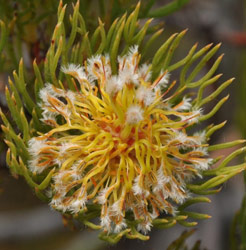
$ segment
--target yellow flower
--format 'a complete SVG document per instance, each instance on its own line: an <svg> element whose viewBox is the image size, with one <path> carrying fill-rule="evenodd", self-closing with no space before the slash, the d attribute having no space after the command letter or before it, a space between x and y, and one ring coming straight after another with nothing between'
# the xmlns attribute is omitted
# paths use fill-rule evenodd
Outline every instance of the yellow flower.
<svg viewBox="0 0 246 250"><path fill-rule="evenodd" d="M41 173L55 166L55 172L51 186L51 207L64 212L77 213L85 211L87 205L95 203L101 206L101 228L108 233L118 233L129 227L127 218L132 218L138 223L137 230L146 233L151 229L153 219L164 213L174 215L176 211L175 206L184 202L189 195L186 189L186 183L196 176L200 176L200 171L208 169L212 160L207 157L207 147L205 133L201 131L193 134L187 132L188 128L197 123L202 110L193 108L191 99L184 96L183 99L175 98L180 90L170 94L176 82L169 83L169 72L163 72L152 82L151 77L151 65L139 64L140 58L137 46L130 48L127 55L118 58L118 75L112 75L110 60L107 55L98 55L87 60L83 66L71 64L61 69L64 73L72 76L72 80L77 91L66 90L63 85L59 88L47 83L45 87L40 91L41 107L43 111L42 121L51 126L50 132L32 138L29 142L29 153L31 157L29 164L30 170L35 173Z"/></svg>

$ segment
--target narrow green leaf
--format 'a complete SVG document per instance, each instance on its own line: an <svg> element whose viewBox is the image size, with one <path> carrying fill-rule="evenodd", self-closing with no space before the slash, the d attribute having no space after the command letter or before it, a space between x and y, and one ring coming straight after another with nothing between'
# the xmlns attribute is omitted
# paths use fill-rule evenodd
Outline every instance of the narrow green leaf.
<svg viewBox="0 0 246 250"><path fill-rule="evenodd" d="M185 65L182 70L180 74L180 87L184 86L186 83L186 76L187 72L193 63L194 62L197 60L204 54L209 50L212 45L212 44L213 43L209 44L201 49L197 52L190 58L189 59L185 64Z"/></svg>
<svg viewBox="0 0 246 250"><path fill-rule="evenodd" d="M246 142L246 140L237 140L229 142L218 144L212 145L208 147L208 151L213 151L222 149L229 148L233 147Z"/></svg>
<svg viewBox="0 0 246 250"><path fill-rule="evenodd" d="M62 1L61 1L59 6L58 9L58 23L62 23L64 18L66 7L66 6L65 4L62 8Z"/></svg>
<svg viewBox="0 0 246 250"><path fill-rule="evenodd" d="M146 3L145 4L141 10L140 14L139 12L140 18L146 18L146 17L148 14L153 5L155 4L156 0L150 0Z"/></svg>
<svg viewBox="0 0 246 250"><path fill-rule="evenodd" d="M170 15L170 14L175 12L182 8L183 6L189 2L189 0L174 0L174 1L159 8L149 12L148 15L148 17L162 17Z"/></svg>
<svg viewBox="0 0 246 250"><path fill-rule="evenodd" d="M8 149L6 157L6 162L9 167L11 171L12 176L16 178L18 176L16 175L20 175L22 174L20 170L20 167L17 161L15 155L14 157L12 153L11 153L9 149Z"/></svg>
<svg viewBox="0 0 246 250"><path fill-rule="evenodd" d="M87 33L86 25L83 17L79 12L78 14L78 22L79 20L78 29L82 30L81 31L81 34L84 35Z"/></svg>
<svg viewBox="0 0 246 250"><path fill-rule="evenodd" d="M21 154L21 158L22 156L24 160L27 160L28 158L28 153L26 147L26 146L23 141L22 138L21 138L17 135L16 135L14 131L13 132L10 128L3 126L5 125L1 125L1 127L4 133L9 135L13 140L15 142L17 151L20 156Z"/></svg>
<svg viewBox="0 0 246 250"><path fill-rule="evenodd" d="M183 226L188 227L193 227L197 225L199 223L195 222L181 221L179 221L177 222Z"/></svg>
<svg viewBox="0 0 246 250"><path fill-rule="evenodd" d="M222 187L216 189L208 190L198 190L197 187L198 189L197 185L189 185L189 189L194 193L200 195L210 195L218 193L221 191Z"/></svg>
<svg viewBox="0 0 246 250"><path fill-rule="evenodd" d="M12 155L15 157L17 157L17 153L15 145L10 141L8 140L4 140L4 141L7 145L10 150ZM10 155L10 152L9 153Z"/></svg>
<svg viewBox="0 0 246 250"><path fill-rule="evenodd" d="M117 31L115 35L112 40L113 41L111 47L110 52L110 56L112 71L113 74L116 74L117 70L116 61L117 63L117 57L119 53L118 53L120 41L121 41L122 32L124 27L125 21L125 16L123 16L119 23L121 24L119 28L115 31Z"/></svg>
<svg viewBox="0 0 246 250"><path fill-rule="evenodd" d="M20 112L20 106L18 109L18 105L17 107L15 99L12 93L12 96L10 96L10 94L9 90L6 85L5 91L5 95L9 110L10 110L11 114L12 117L16 124L18 128L22 131L22 125L19 112Z"/></svg>
<svg viewBox="0 0 246 250"><path fill-rule="evenodd" d="M195 197L188 199L185 203L180 206L179 205L179 210L182 210L191 205L202 202L209 203L212 201L209 198L200 196L201 197Z"/></svg>
<svg viewBox="0 0 246 250"><path fill-rule="evenodd" d="M197 219L208 219L212 217L210 215L194 212L186 211L182 211L182 214L186 215L190 218Z"/></svg>
<svg viewBox="0 0 246 250"><path fill-rule="evenodd" d="M93 34L91 38L91 47L93 52L95 49L96 43L97 43L99 39L98 40L100 32L100 27L97 27Z"/></svg>
<svg viewBox="0 0 246 250"><path fill-rule="evenodd" d="M206 137L209 138L211 137L213 133L222 128L227 122L228 121L225 121L217 125L213 125L212 127L208 129L206 133Z"/></svg>
<svg viewBox="0 0 246 250"><path fill-rule="evenodd" d="M210 112L205 115L201 116L199 119L200 123L202 121L204 121L212 117L220 108L227 100L228 100L229 96L228 94L227 96L221 99Z"/></svg>
<svg viewBox="0 0 246 250"><path fill-rule="evenodd" d="M155 225L169 223L170 221L164 218L160 218L162 219L154 219L153 222L154 227Z"/></svg>
<svg viewBox="0 0 246 250"><path fill-rule="evenodd" d="M204 90L206 87L216 82L222 75L223 74L219 74L201 84L201 86L199 88L196 100L196 103L194 105L197 107L201 106L200 103L202 99Z"/></svg>
<svg viewBox="0 0 246 250"><path fill-rule="evenodd" d="M199 86L212 77L215 72L219 66L220 63L223 57L223 55L219 57L218 57L214 64L213 65L207 73L208 74L206 74L199 80L195 82L189 83L187 83L187 87L190 88L194 88Z"/></svg>
<svg viewBox="0 0 246 250"><path fill-rule="evenodd" d="M110 49L110 46L112 38L115 32L116 27L118 23L118 18L116 18L110 27L108 33L107 32L106 44L106 48L105 49L107 53Z"/></svg>
<svg viewBox="0 0 246 250"><path fill-rule="evenodd" d="M2 111L1 107L0 110L0 116L2 120L4 125L6 126L4 127L10 127L8 128L12 130L13 131L14 131L13 128L5 115Z"/></svg>
<svg viewBox="0 0 246 250"><path fill-rule="evenodd" d="M172 220L167 223L157 224L156 223L155 227L161 229L169 228L175 225L177 222L176 220Z"/></svg>
<svg viewBox="0 0 246 250"><path fill-rule="evenodd" d="M84 225L94 230L100 230L102 227L91 222L86 220L84 220L83 223Z"/></svg>
<svg viewBox="0 0 246 250"><path fill-rule="evenodd" d="M20 111L20 117L22 125L23 131L23 138L24 142L28 142L28 141L30 138L30 130L28 122L26 116L25 116L23 108Z"/></svg>
<svg viewBox="0 0 246 250"><path fill-rule="evenodd" d="M0 38L0 53L2 52L5 44L6 44L8 33L5 23L1 20L0 21L0 29L1 27L0 31L1 29Z"/></svg>
<svg viewBox="0 0 246 250"><path fill-rule="evenodd" d="M47 185L49 185L55 171L55 168L53 168L45 178L42 182L42 183L37 186L37 187L39 190L43 190L49 186Z"/></svg>
<svg viewBox="0 0 246 250"><path fill-rule="evenodd" d="M32 110L35 106L35 104L27 91L26 82L25 84L24 75L23 59L21 59L19 65L18 77L15 71L13 72L14 80L15 78L15 83L17 88L21 94L24 100L24 103L29 113L31 114Z"/></svg>
<svg viewBox="0 0 246 250"><path fill-rule="evenodd" d="M142 234L138 232L135 228L136 227L132 227L130 233L129 231L126 235L125 234L126 238L131 239L139 239L144 241L149 240L150 237Z"/></svg>
<svg viewBox="0 0 246 250"><path fill-rule="evenodd" d="M217 97L223 90L233 82L234 78L228 80L227 81L220 85L220 87L219 87L210 95L202 100L201 101L199 105L197 106L200 107L211 101Z"/></svg>
<svg viewBox="0 0 246 250"><path fill-rule="evenodd" d="M191 60L192 57L195 52L195 51L197 47L197 42L190 50L185 58L179 61L174 64L171 65L167 67L168 72L170 72L177 69L178 68L179 68L184 65Z"/></svg>
<svg viewBox="0 0 246 250"><path fill-rule="evenodd" d="M169 37L169 38L158 50L155 54L155 55L152 61L152 68L153 70L160 65L161 61L161 60L164 56L167 50L169 45L171 44L174 39L178 34L179 33L176 33Z"/></svg>
<svg viewBox="0 0 246 250"><path fill-rule="evenodd" d="M189 84L195 77L205 65L212 56L216 53L219 48L220 48L221 44L218 44L208 52L201 60L195 68L191 73L185 82ZM222 58L222 56L219 61L220 62ZM217 63L216 66L218 63L217 61Z"/></svg>
<svg viewBox="0 0 246 250"><path fill-rule="evenodd" d="M132 40L132 44L135 44L140 45L142 42L145 36L149 26L152 21L152 19L147 20L146 22L139 32L134 36Z"/></svg>
<svg viewBox="0 0 246 250"><path fill-rule="evenodd" d="M156 31L149 39L144 46L142 50L142 56L145 57L148 50L154 42L155 40L156 42L156 39L160 36L164 29L159 29L161 30Z"/></svg>
<svg viewBox="0 0 246 250"><path fill-rule="evenodd" d="M217 169L223 168L232 160L239 155L245 153L246 151L246 147L244 147L239 149L238 149L233 152L224 159Z"/></svg>
<svg viewBox="0 0 246 250"><path fill-rule="evenodd" d="M133 16L129 25L129 29L128 36L129 41L131 41L135 33L135 32L137 25L138 16L140 7L140 1L139 1L134 11L133 12Z"/></svg>
<svg viewBox="0 0 246 250"><path fill-rule="evenodd" d="M9 86L15 101L17 107L19 110L22 106L23 107L22 101L18 91L16 88L15 84L13 82L9 76L8 80Z"/></svg>
<svg viewBox="0 0 246 250"><path fill-rule="evenodd" d="M101 38L100 45L97 50L96 53L97 54L102 54L102 53L104 50L106 46L106 31L105 33L104 25L100 19L99 20L99 24L100 34Z"/></svg>
<svg viewBox="0 0 246 250"><path fill-rule="evenodd" d="M80 3L78 0L74 8L73 12L72 23L72 27L71 32L70 32L68 41L66 45L66 54L68 57L68 55L70 48L71 48L76 36L76 33L78 25L78 19L79 7L79 3Z"/></svg>
<svg viewBox="0 0 246 250"><path fill-rule="evenodd" d="M165 71L168 67L175 51L179 45L180 43L180 42L186 33L188 29L185 30L181 32L177 35L169 49L166 57L162 66L162 69Z"/></svg>
<svg viewBox="0 0 246 250"><path fill-rule="evenodd" d="M22 174L24 177L26 181L30 186L34 188L38 186L33 180L29 174L29 172L26 167L21 158L19 158L19 164L22 170Z"/></svg>
<svg viewBox="0 0 246 250"><path fill-rule="evenodd" d="M83 38L84 40L84 46L85 50L83 50L87 52L86 53L87 57L91 57L92 55L92 50L90 42L88 37L88 33L86 33Z"/></svg>
<svg viewBox="0 0 246 250"><path fill-rule="evenodd" d="M59 43L56 50L55 54L53 56L53 53L50 54L50 59L49 57L51 63L49 63L50 67L49 66L50 70L50 71L52 82L55 86L58 86L58 81L56 75L56 73L58 62L60 58L63 48L63 37L61 36L59 40Z"/></svg>
<svg viewBox="0 0 246 250"><path fill-rule="evenodd" d="M42 78L41 73L38 66L36 62L36 59L34 59L33 63L33 67L36 78L34 87L35 89L35 98L37 103L40 99L39 98L39 94L40 90L44 87L44 84Z"/></svg>

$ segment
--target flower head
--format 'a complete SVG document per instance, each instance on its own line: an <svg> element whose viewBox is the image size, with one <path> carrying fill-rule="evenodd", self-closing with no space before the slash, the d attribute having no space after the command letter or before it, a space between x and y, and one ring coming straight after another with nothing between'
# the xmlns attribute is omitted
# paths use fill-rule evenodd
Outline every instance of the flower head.
<svg viewBox="0 0 246 250"><path fill-rule="evenodd" d="M191 179L199 174L201 170L208 169L211 161L207 156L207 146L201 134L192 134L187 132L187 128L197 122L202 110L193 109L190 98L185 97L174 105L172 101L172 96L167 96L168 91L162 91L168 88L169 72L162 72L152 83L149 65L139 65L140 57L137 47L133 47L126 56L118 57L118 75L113 75L111 70L109 56L101 55L88 59L85 65L71 65L61 68L63 72L75 78L79 87L77 91L61 89L48 84L40 91L41 107L43 111L43 122L51 126L50 131L30 140L28 149L31 156L29 167L32 172L41 173L55 166L55 173L53 177L51 207L64 212L78 213L82 211L89 205L94 203L100 205L101 221L101 227L108 233L118 233L129 227L125 215L130 213L138 223L137 229L145 234L151 229L153 219L163 212L167 214L175 214L177 205L182 204L189 195L185 184Z"/></svg>
<svg viewBox="0 0 246 250"><path fill-rule="evenodd" d="M100 19L98 27L92 36L88 36L88 31L83 23L83 18L79 11L79 1L77 1L71 21L72 27L71 36L66 36L64 18L65 8L60 3L57 14L59 22L54 31L51 45L47 53L44 65L44 72L40 71L39 66L34 62L33 67L36 78L34 88L26 89L28 81L24 75L23 61L20 61L18 73L14 72L14 82L10 79L6 92L6 98L13 121L9 122L4 113L0 110L0 115L3 122L2 128L8 148L6 161L13 176L22 175L40 198L48 201L53 208L93 229L101 229L100 238L115 243L124 236L133 239L148 240L147 233L154 227L171 227L177 222L185 226L195 225L188 219L209 218L206 214L185 211L189 205L199 202L210 202L204 195L218 192L214 188L246 169L245 163L229 167L231 160L246 151L246 147L238 148L212 168L209 167L220 159L210 159L210 152L219 149L229 148L245 143L243 139L209 146L210 138L214 132L224 126L225 122L204 127L203 121L211 119L229 97L224 97L215 105L205 106L216 100L218 96L234 79L229 79L208 96L206 89L220 78L221 74L213 76L223 56L215 60L211 69L206 72L201 70L219 48L219 44L212 47L208 45L198 51L195 44L183 59L176 61L174 56L186 31L174 34L167 39L155 52L152 59L148 64L143 62L148 54L150 46L163 30L150 34L154 29L148 30L149 20L139 29L138 16L140 3L131 15L116 19L107 33ZM198 176L199 182L191 183ZM175 71L181 73L177 79ZM129 48L129 44L139 44ZM59 69L59 63L65 64ZM205 174L209 178L202 179ZM147 30L150 35L145 37ZM194 198L193 194L201 195ZM190 93L190 89L197 90ZM142 49L140 54L138 46Z"/></svg>

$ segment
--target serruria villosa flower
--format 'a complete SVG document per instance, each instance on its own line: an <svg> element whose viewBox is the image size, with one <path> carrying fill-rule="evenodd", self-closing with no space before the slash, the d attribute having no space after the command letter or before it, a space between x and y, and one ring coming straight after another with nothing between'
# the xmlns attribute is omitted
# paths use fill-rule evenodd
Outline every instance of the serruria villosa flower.
<svg viewBox="0 0 246 250"><path fill-rule="evenodd" d="M224 97L209 111L204 112L204 105L213 100L231 83L232 79L225 82L208 96L204 96L205 88L219 79L221 75L213 76L223 56L216 60L210 70L199 78L198 74L207 62L216 52L220 45L208 45L196 52L197 45L193 46L185 58L172 64L172 57L186 31L173 35L157 50L151 62L145 61L146 52L162 31L156 31L145 44L143 40L151 20L147 21L138 31L137 18L140 5L127 19L126 15L114 21L107 34L100 19L98 29L89 37L77 2L71 21L72 28L70 36L66 36L63 20L65 9L60 3L58 11L58 21L46 59L42 75L35 61L33 65L36 78L34 88L35 100L29 95L24 78L23 62L21 61L18 74L14 72L14 84L10 79L5 95L13 118L18 128L17 132L2 112L0 113L4 124L2 128L6 137L5 141L9 148L6 159L12 173L24 176L29 185L33 187L38 197L48 202L54 209L71 218L79 220L89 227L101 230L100 237L115 244L124 235L129 238L146 240L152 227L166 228L172 226L177 222L185 226L194 226L197 222L189 220L210 218L207 214L186 211L187 207L198 202L211 202L204 195L219 192L214 188L245 169L245 164L229 166L230 161L238 155L246 151L245 147L239 148L224 158L214 168L213 166L219 159L212 159L210 152L218 149L231 147L244 143L244 139L217 145L210 145L210 136L225 124L201 126L204 121L212 117L229 97ZM176 81L173 72L180 68L180 78ZM189 93L191 88L196 88L196 93ZM32 118L28 123L27 112ZM211 177L204 180L205 175ZM82 42L77 42L82 37ZM196 184L192 183L197 178Z"/></svg>
<svg viewBox="0 0 246 250"><path fill-rule="evenodd" d="M112 75L110 61L108 55L98 55L87 60L82 66L72 64L61 68L63 72L72 76L80 83L77 91L66 90L47 84L40 92L40 106L43 111L42 121L53 128L50 131L30 140L28 150L31 156L29 167L33 173L41 173L47 169L56 167L53 178L51 206L58 210L65 212L77 213L86 208L86 204L96 203L101 205L101 225L104 231L118 233L127 227L125 216L128 211L133 214L134 220L139 221L137 229L145 233L150 231L153 219L163 213L175 215L176 211L176 204L182 204L190 194L186 189L186 182L201 174L201 170L207 170L212 161L207 156L207 148L205 132L188 134L187 129L198 122L202 110L196 110L192 107L191 100L184 98L174 105L169 102L175 94L168 97L170 86L168 80L169 76L168 72L161 73L155 81L151 82L151 66L139 65L140 56L137 46L131 48L125 56L118 58L118 75ZM58 120L63 120L62 125Z"/></svg>

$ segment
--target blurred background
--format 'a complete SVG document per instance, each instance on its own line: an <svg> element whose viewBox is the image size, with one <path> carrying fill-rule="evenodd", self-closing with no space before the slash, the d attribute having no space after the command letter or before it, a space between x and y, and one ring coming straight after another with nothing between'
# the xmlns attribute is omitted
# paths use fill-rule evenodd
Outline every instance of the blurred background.
<svg viewBox="0 0 246 250"><path fill-rule="evenodd" d="M222 81L232 77L237 78L234 82L225 92L230 94L230 98L214 118L214 123L219 123L228 120L227 124L213 139L215 143L229 141L235 139L246 138L246 0L190 0L178 10L166 16L155 19L154 23L162 23L165 29L164 33L152 47L157 48L170 34L188 28L188 32L179 52L183 56L197 41L200 48L206 44L223 42L218 54L226 53L217 73L223 72ZM152 230L149 241L145 242L123 239L117 245L113 246L101 241L97 237L97 233L84 228L77 230L64 218L58 213L51 210L49 206L40 201L22 178L12 177L5 162L5 148L1 136L0 146L1 150L0 161L0 250L77 250L116 249L152 250L166 249L170 243L176 239L186 229L180 226L165 230ZM0 107L8 114L4 92L7 80L13 70L17 67L20 57L24 57L25 66L31 69L31 62L35 58L41 63L49 46L51 34L56 23L56 12L58 1L54 0L48 1L12 1L0 0L0 19L9 24L10 30L6 47L7 52L3 52L0 63ZM201 249L216 250L225 250L230 249L229 236L234 215L240 208L244 192L243 176L236 176L224 185L221 192L211 197L212 203L199 205L196 209L200 212L210 214L213 218L200 222L195 232L186 242L190 248L197 240L201 240ZM118 4L118 9L112 13L108 10L100 11L96 2L100 4L100 0L91 1L81 0L81 10L88 19L88 25L92 30L95 25L97 15L101 15L106 24L128 8L134 8L135 1L108 0L109 4ZM154 9L171 2L166 0L155 1ZM226 155L230 152L226 151L222 155ZM74 1L63 1L70 3Z"/></svg>

